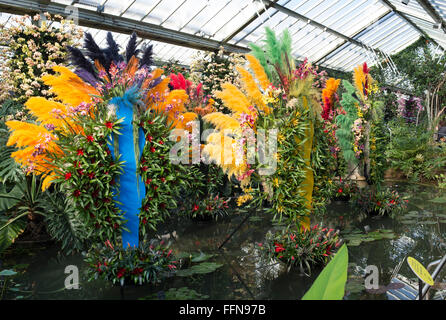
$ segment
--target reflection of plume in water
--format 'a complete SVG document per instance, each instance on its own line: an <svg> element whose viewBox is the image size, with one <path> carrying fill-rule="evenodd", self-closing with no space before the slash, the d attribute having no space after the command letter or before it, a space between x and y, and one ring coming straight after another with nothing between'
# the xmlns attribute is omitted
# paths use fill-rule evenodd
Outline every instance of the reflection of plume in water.
<svg viewBox="0 0 446 320"><path fill-rule="evenodd" d="M280 263L278 263L274 260L266 258L262 253L259 246L254 243L248 243L240 248L244 255L240 257L239 264L244 274L244 278L247 279L249 278L252 285L256 288L261 288L264 286L264 282L268 280L273 280L279 276L282 272L286 272L284 265Z"/></svg>
<svg viewBox="0 0 446 320"><path fill-rule="evenodd" d="M415 244L415 240L405 235L404 235L399 238L395 240L391 240L390 242L393 248L392 249L390 253L389 251L390 259L394 261L402 259L405 256L414 248Z"/></svg>

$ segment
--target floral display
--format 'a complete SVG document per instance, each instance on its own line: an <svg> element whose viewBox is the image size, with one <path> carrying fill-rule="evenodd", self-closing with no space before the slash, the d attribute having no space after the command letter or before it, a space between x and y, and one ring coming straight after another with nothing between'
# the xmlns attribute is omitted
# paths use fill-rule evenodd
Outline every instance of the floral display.
<svg viewBox="0 0 446 320"><path fill-rule="evenodd" d="M41 175L43 179L42 189L46 189L53 181L62 182L68 197L75 203L93 229L107 230L94 234L104 241L116 239L116 230L124 230L124 234L130 234L138 239L140 210L145 213L141 218L143 226L148 219L153 218L153 213L147 216L147 201L154 197L152 183L146 195L146 186L141 177L136 179L142 153L148 155L155 153L150 134L146 135L143 130L144 124L142 116L149 110L159 114L164 120L163 126L167 128L185 128L185 122L195 118L195 114L186 111L184 104L188 98L187 94L181 90L168 91L169 78L162 80L160 70L149 72L146 66L150 65L152 52L150 46L139 60L135 55L136 35L130 38L125 58L118 54L116 44L110 34L107 39L109 47L107 52L97 46L90 34L86 33L85 42L88 56L101 58L91 62L76 48L69 48L73 62L77 67L77 75L65 68L57 66L53 68L59 75L43 77L44 81L61 102L50 101L40 97L31 98L26 104L31 113L37 117L38 123L11 121L6 123L12 131L8 144L15 144L21 149L11 155L30 173ZM130 212L134 214L132 232L125 231L127 227L120 228L122 217L119 212ZM126 141L122 140L123 115L119 114L120 110L128 110L126 126L135 134ZM125 198L134 195L139 198L125 203L118 200L126 187ZM162 198L153 202L152 210L158 210L157 206L172 206L172 203L164 203ZM134 152L123 152L122 149L127 143L131 144ZM146 226L152 226L164 216L159 212L159 218L154 219ZM177 179L167 175L162 179L168 179L170 184ZM97 168L100 164L105 173L100 176ZM166 146L161 157L167 157L169 150ZM104 163L100 163L99 159L108 161L108 166ZM124 177L131 178L126 185ZM162 148L160 144L161 140L157 140L158 148ZM121 171L125 171L118 178L117 174ZM144 176L145 183L151 178ZM142 93L135 92L138 86ZM128 203L132 203L133 208L128 208ZM146 172L142 164L141 171ZM113 140L113 135L120 138ZM123 167L123 159L127 163ZM128 191L138 189L138 192ZM131 242L137 245L137 241Z"/></svg>
<svg viewBox="0 0 446 320"><path fill-rule="evenodd" d="M389 188L383 188L376 190L368 187L366 188L359 188L352 196L352 205L357 208L361 209L360 213L367 214L388 215L392 217L402 213L407 209L409 200L405 197L399 194L396 190L392 190Z"/></svg>
<svg viewBox="0 0 446 320"><path fill-rule="evenodd" d="M370 74L370 70L366 63L354 69L354 86L344 79L343 84L347 92L342 95L341 105L346 112L335 117L338 128L336 132L338 143L342 151L344 158L349 165L350 174L352 174L354 168L359 166L362 173L367 181L371 182L370 165L371 145L370 136L373 125L379 120L378 113L382 103L374 98L379 89Z"/></svg>
<svg viewBox="0 0 446 320"><path fill-rule="evenodd" d="M312 203L314 176L311 166L311 155L313 148L315 119L320 116L320 108L317 91L313 85L313 77L309 63L294 69L294 62L289 60L291 47L289 35L286 31L281 39L277 39L272 30L266 28L269 38L269 50L279 50L275 55L266 57L265 51L269 52L253 45L253 52L256 56L246 55L251 72L241 67L236 68L240 75L240 89L229 82L222 85L223 90L215 94L233 114L228 115L220 112L205 115L204 120L213 124L218 131L209 136L204 150L230 177L234 176L239 181L244 193L238 200L239 205L252 200L257 203L267 199L272 202L272 213L279 221L284 217L291 223L308 227L309 223L308 215L312 212ZM269 159L258 164L249 162L255 158L255 144L259 150L265 152L267 148L266 140L256 137L254 132L261 129L277 137L277 151L270 155ZM275 72L266 63L267 59L273 64ZM272 171L270 167L275 160L277 164ZM269 76L274 78L277 83L271 83ZM260 158L269 156L263 154ZM229 130L230 135L224 134ZM293 190L292 194L287 190Z"/></svg>
<svg viewBox="0 0 446 320"><path fill-rule="evenodd" d="M421 111L423 111L424 108L422 104L421 99L417 97L411 96L407 98L402 95L399 96L401 97L397 100L398 106L398 115L404 119L408 123L417 123L419 119L419 115Z"/></svg>
<svg viewBox="0 0 446 320"><path fill-rule="evenodd" d="M53 16L47 13L42 14L37 14L32 17L26 15L21 17L16 17L12 18L14 24L6 28L1 28L0 33L0 42L4 47L1 52L0 70L3 76L0 89L0 102L9 97L14 93L13 98L22 103L26 101L29 97L36 96L51 97L53 96L48 87L41 78L50 74L54 74L53 67L64 63L68 54L67 46L72 45L82 38L82 31L70 21L66 20L59 15Z"/></svg>
<svg viewBox="0 0 446 320"><path fill-rule="evenodd" d="M297 266L303 271L307 271L311 274L311 269L318 265L323 265L327 264L339 248L342 242L339 237L339 230L330 229L320 225L316 225L302 232L295 229L284 230L274 233L268 231L264 243L258 243L258 245L264 255L271 259L277 260L287 264L289 269L293 266Z"/></svg>
<svg viewBox="0 0 446 320"><path fill-rule="evenodd" d="M162 243L152 241L143 243L141 247L126 250L121 247L114 247L110 241L106 241L104 245L98 246L86 254L85 262L89 265L88 274L90 280L103 279L122 286L126 284L135 284L140 285L147 284L156 284L166 277L168 277L175 273L178 261L176 261L171 249Z"/></svg>
<svg viewBox="0 0 446 320"><path fill-rule="evenodd" d="M410 268L399 268L409 253L427 266L433 254L414 250L441 247L446 220L441 207L446 201L441 191L446 188L446 138L441 138L446 120L444 107L445 59L433 45L419 41L391 57L373 49L374 58L347 71L350 59L342 53L350 48L344 44L331 53L319 52L290 25L290 31L280 23L266 27L262 38L255 41L260 25L254 21L267 17L268 5L252 17L250 4L220 25L209 26L213 18L202 19L219 4L212 17L229 14L236 1L203 4L191 17L183 16L183 4L170 14L168 6L158 5L140 23L154 24L160 11L167 13L159 30L173 27L183 40L130 29L131 4L116 22L120 26L107 33L94 28L104 28L112 15L104 4L90 10L75 1L65 9L80 9L67 18L42 12L34 16L8 17L0 32L0 252L0 299L84 298L127 298L152 299L181 298L242 299L299 298L317 277L304 299L315 297L352 299L383 298L378 292L394 293L394 279L410 278ZM399 267L380 270L379 290L364 289L365 267L370 264ZM239 15L248 15L237 33L230 30ZM47 8L54 13L66 6L55 2ZM201 29L194 34L188 25L200 21ZM67 20L79 13L81 27ZM103 23L92 24L92 16L104 17ZM49 269L48 280L35 273ZM424 245L406 246L414 239ZM65 271L64 288L58 282ZM324 31L318 39L324 48ZM19 15L36 8L24 8ZM178 27L169 20L179 19Z"/></svg>

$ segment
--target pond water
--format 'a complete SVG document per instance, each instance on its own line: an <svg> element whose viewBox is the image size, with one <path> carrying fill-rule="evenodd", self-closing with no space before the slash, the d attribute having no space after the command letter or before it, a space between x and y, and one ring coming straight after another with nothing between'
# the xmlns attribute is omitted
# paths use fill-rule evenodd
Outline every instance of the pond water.
<svg viewBox="0 0 446 320"><path fill-rule="evenodd" d="M215 222L195 222L185 219L175 219L160 227L159 233L170 237L174 251L191 253L202 252L215 255L209 260L223 265L214 272L190 277L170 277L157 286L127 287L123 290L118 287L99 280L87 283L85 273L86 267L81 254L67 257L59 257L57 245L41 246L16 246L11 249L0 266L0 270L14 267L20 274L15 277L13 291L8 291L5 298L42 299L156 299L183 298L226 299L300 299L311 286L321 269L314 269L311 275L302 274L298 269L291 269L288 273L283 265L267 261L261 256L257 243L262 242L267 231L274 227L266 213L254 213L243 223L247 214L235 211L228 218ZM442 198L441 191L432 187L409 184L399 185L392 184L394 188L408 197L410 202L407 212L394 219L387 217L364 217L361 213L356 211L347 203L330 203L326 215L314 218L314 222L321 223L330 227L342 229L341 235L356 230L356 234L370 232L377 230L391 230L393 236L373 241L366 234L362 243L349 246L349 267L346 299L387 299L385 292L374 294L366 292L364 285L365 268L370 265L378 266L379 273L379 281L382 286L388 285L394 273L415 281L415 277L404 260L409 256L413 256L426 266L446 254L446 246L442 247L446 238L446 198ZM77 265L80 271L80 290L63 290L66 275L64 271L67 265ZM220 250L218 248L239 225L241 226ZM442 272L437 280L443 279L446 272Z"/></svg>

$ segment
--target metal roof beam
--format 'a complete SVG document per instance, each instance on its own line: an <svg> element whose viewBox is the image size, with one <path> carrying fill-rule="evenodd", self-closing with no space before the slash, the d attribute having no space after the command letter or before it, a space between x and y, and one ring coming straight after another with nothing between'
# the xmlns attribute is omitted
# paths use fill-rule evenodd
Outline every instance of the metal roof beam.
<svg viewBox="0 0 446 320"><path fill-rule="evenodd" d="M381 2L382 2L390 8L394 12L400 17L413 27L421 34L426 38L429 39L431 39L444 50L444 49L438 42L433 39L423 30L417 25L409 18L407 17L405 13L399 11L390 1L386 0L381 0Z"/></svg>
<svg viewBox="0 0 446 320"><path fill-rule="evenodd" d="M311 19L292 10L273 2L269 0L261 0L266 4L270 4L274 8L286 14L302 21L306 22L310 25L314 26L326 32L334 35L337 37L361 47L365 45L361 42L343 34L320 23Z"/></svg>
<svg viewBox="0 0 446 320"><path fill-rule="evenodd" d="M361 34L369 28L379 21L384 18L391 13L391 9L390 11L386 12L380 16L369 23L368 25L361 29L353 35L352 34L352 38L353 38ZM321 61L325 59L344 45L349 41L344 40L344 41L337 46L329 52L322 57L318 59L315 63L315 64L319 64Z"/></svg>
<svg viewBox="0 0 446 320"><path fill-rule="evenodd" d="M446 33L446 22L442 17L436 10L429 1L423 0L417 0L417 1L430 17L439 24L441 29Z"/></svg>
<svg viewBox="0 0 446 320"><path fill-rule="evenodd" d="M221 45L225 51L232 52L246 53L250 51L248 48L236 45L229 44L187 33L169 29L149 23L103 13L100 13L82 8L78 8L78 21L79 25L92 28L102 29L114 32L126 34L131 34L134 30L139 37L143 38L172 44L202 50L211 51L218 50ZM51 2L40 3L32 0L0 0L0 12L4 12L16 14L27 14L31 15L41 12L47 12L53 15L58 14L65 17L71 13L65 11L67 6L62 4Z"/></svg>
<svg viewBox="0 0 446 320"><path fill-rule="evenodd" d="M229 42L231 40L257 19L259 17L268 10L271 6L272 5L266 4L265 7L260 10L255 14L239 28L232 33L223 40L222 42L225 43ZM280 0L275 0L272 2L277 2Z"/></svg>

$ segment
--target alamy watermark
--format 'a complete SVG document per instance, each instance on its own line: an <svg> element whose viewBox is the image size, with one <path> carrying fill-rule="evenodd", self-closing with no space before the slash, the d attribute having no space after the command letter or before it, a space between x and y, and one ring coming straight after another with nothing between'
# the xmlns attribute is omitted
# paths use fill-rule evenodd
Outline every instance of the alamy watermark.
<svg viewBox="0 0 446 320"><path fill-rule="evenodd" d="M79 270L77 266L73 265L69 265L65 267L64 273L69 275L65 278L64 284L65 288L65 289L70 290L76 289L75 290L79 289Z"/></svg>
<svg viewBox="0 0 446 320"><path fill-rule="evenodd" d="M187 130L177 129L172 130L169 137L170 141L176 142L169 152L169 158L172 164L198 164L202 163L209 164L215 159L219 159L221 165L231 165L239 166L242 164L253 165L260 164L259 175L268 176L274 174L277 168L277 151L278 129L271 129L267 130L259 129L255 131L249 128L242 131L227 129L222 131L218 131L213 129L204 130L200 137L200 121L193 121L188 123L192 133ZM209 148L213 150L212 152L206 152L206 147L202 151L201 142L207 142Z"/></svg>

